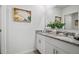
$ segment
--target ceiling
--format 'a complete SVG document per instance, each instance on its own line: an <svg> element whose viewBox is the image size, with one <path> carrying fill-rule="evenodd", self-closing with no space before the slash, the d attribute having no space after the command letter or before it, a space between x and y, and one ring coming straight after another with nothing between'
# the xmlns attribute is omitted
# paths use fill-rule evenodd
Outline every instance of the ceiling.
<svg viewBox="0 0 79 59"><path fill-rule="evenodd" d="M64 8L70 5L57 5L54 7L59 8Z"/></svg>

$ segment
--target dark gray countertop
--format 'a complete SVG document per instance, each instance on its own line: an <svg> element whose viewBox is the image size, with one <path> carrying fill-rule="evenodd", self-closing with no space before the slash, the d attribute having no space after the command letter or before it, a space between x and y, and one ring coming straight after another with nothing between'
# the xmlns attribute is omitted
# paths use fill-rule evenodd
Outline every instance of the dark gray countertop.
<svg viewBox="0 0 79 59"><path fill-rule="evenodd" d="M52 34L45 32L37 31L36 33L50 38L54 38L54 39L58 40L71 44L78 46L79 46L79 41L72 38L61 36L57 36L59 35Z"/></svg>

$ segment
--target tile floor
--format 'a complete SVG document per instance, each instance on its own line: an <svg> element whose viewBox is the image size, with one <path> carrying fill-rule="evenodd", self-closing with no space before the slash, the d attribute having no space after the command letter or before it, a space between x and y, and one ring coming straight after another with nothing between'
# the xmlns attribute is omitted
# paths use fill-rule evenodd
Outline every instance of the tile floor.
<svg viewBox="0 0 79 59"><path fill-rule="evenodd" d="M30 52L27 54L41 54L37 49L36 51Z"/></svg>

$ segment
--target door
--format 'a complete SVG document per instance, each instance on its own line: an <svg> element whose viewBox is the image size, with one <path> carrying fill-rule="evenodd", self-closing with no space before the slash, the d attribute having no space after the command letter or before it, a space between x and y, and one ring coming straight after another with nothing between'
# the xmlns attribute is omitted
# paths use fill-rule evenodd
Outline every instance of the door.
<svg viewBox="0 0 79 59"><path fill-rule="evenodd" d="M0 30L0 55L1 53L1 28Z"/></svg>

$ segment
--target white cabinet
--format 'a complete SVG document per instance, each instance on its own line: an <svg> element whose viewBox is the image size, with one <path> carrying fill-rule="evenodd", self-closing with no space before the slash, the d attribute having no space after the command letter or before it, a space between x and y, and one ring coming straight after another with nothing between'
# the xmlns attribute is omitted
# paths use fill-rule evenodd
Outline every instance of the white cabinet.
<svg viewBox="0 0 79 59"><path fill-rule="evenodd" d="M38 34L37 35L37 40L36 44L37 42L36 46L37 44L36 48L43 54L79 54L79 46L74 45L69 43L64 42L56 39L45 36Z"/></svg>
<svg viewBox="0 0 79 59"><path fill-rule="evenodd" d="M62 54L63 53L64 54L63 50L62 52L61 49L59 49L55 46L51 44L49 44L51 43L46 41L50 39L42 35L38 34L37 34L36 47L39 51L40 53L45 54Z"/></svg>
<svg viewBox="0 0 79 59"><path fill-rule="evenodd" d="M45 48L46 51L44 52L47 54L63 54L67 53L63 50L47 42L46 41Z"/></svg>
<svg viewBox="0 0 79 59"><path fill-rule="evenodd" d="M40 35L37 35L37 42L36 46L38 47L36 47L41 53L45 53L45 41L44 36Z"/></svg>
<svg viewBox="0 0 79 59"><path fill-rule="evenodd" d="M55 54L54 49L55 48L48 43L46 43L45 46L45 53L48 54Z"/></svg>
<svg viewBox="0 0 79 59"><path fill-rule="evenodd" d="M46 36L46 40L45 41L49 43L53 46L57 47L57 50L62 51L61 54L64 50L66 52L63 54L79 54L79 46L78 46L68 43L55 39L47 37Z"/></svg>

